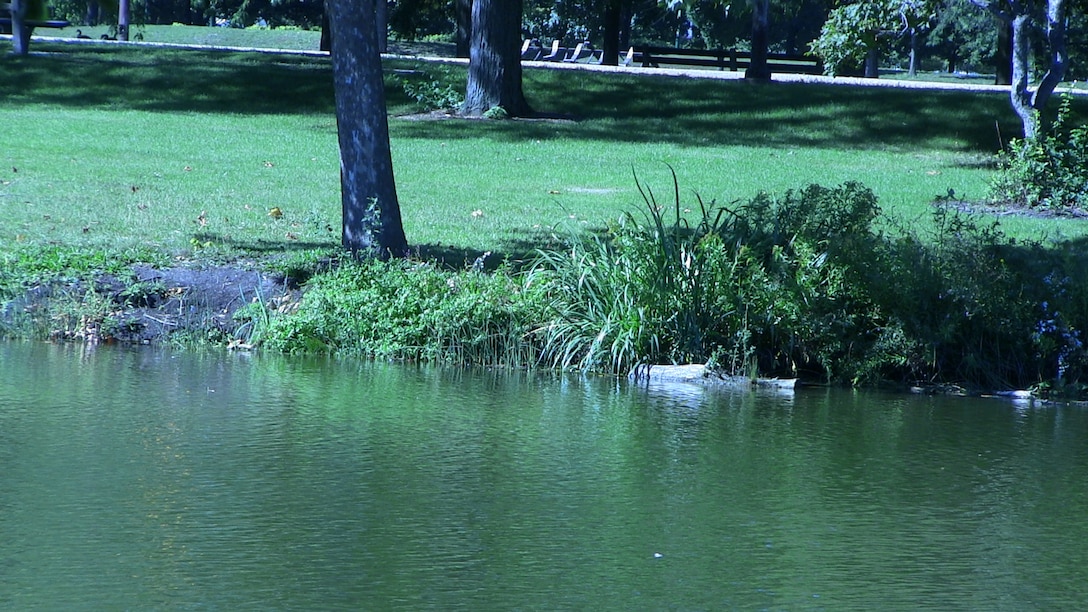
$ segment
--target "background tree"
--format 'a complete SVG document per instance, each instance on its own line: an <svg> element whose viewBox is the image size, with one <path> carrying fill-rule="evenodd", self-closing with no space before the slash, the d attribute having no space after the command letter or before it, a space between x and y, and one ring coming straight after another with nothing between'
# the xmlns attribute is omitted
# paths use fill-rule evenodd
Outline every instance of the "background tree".
<svg viewBox="0 0 1088 612"><path fill-rule="evenodd" d="M936 11L936 4L928 0L883 0L875 1L864 0L840 6L831 11L817 39L812 46L812 52L823 59L826 67L834 74L856 65L863 65L865 77L875 78L879 76L880 58L898 38L909 37L916 39L921 30L929 23Z"/></svg>
<svg viewBox="0 0 1088 612"><path fill-rule="evenodd" d="M527 116L531 110L523 94L520 49L522 40L521 35L522 0L473 0L471 44L465 103L462 108L462 113L469 116L479 116L495 107L502 107L509 116Z"/></svg>
<svg viewBox="0 0 1088 612"><path fill-rule="evenodd" d="M407 255L407 246L395 186L389 137L383 74L376 33L374 0L325 0L332 31L332 49L331 54L341 161L342 245L356 255L386 257Z"/></svg>
<svg viewBox="0 0 1088 612"><path fill-rule="evenodd" d="M770 5L769 0L751 0L752 20L750 62L745 74L745 79L769 80L771 76L771 70L768 63L770 16Z"/></svg>
<svg viewBox="0 0 1088 612"><path fill-rule="evenodd" d="M927 48L945 63L948 72L954 72L965 66L980 68L991 64L998 65L996 41L1000 33L1006 26L987 11L981 11L969 0L944 0L937 12L934 24L928 34ZM1006 65L1011 66L1011 61L1006 56Z"/></svg>
<svg viewBox="0 0 1088 612"><path fill-rule="evenodd" d="M1024 139L1030 140L1036 137L1039 127L1038 113L1043 110L1057 85L1063 80L1067 64L1065 33L1066 22L1065 0L1049 0L1037 2L1032 0L970 0L977 6L988 11L1004 22L1011 25L1012 37L1012 82L1010 88L1010 101L1023 126ZM1029 84L1032 55L1031 30L1040 11L1045 22L1045 33L1047 54L1046 70L1034 92L1030 89Z"/></svg>

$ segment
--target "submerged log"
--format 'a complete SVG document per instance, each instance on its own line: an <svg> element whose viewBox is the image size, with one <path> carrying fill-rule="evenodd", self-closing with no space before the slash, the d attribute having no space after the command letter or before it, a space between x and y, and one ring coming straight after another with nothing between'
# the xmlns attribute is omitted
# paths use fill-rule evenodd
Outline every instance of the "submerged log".
<svg viewBox="0 0 1088 612"><path fill-rule="evenodd" d="M760 378L726 375L709 368L704 364L689 364L687 365L639 365L632 369L628 376L632 382L649 384L685 382L713 386L725 386L741 388L767 388L783 390L793 390L797 385L797 379Z"/></svg>

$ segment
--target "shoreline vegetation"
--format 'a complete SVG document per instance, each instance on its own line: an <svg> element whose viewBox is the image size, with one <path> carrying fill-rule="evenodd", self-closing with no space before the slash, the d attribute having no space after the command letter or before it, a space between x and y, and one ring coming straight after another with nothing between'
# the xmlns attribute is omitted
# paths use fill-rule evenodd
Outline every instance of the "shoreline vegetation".
<svg viewBox="0 0 1088 612"><path fill-rule="evenodd" d="M624 375L637 365L702 363L727 375L862 386L951 387L968 391L1031 388L1037 396L1079 398L1088 358L1081 331L1088 326L1088 277L1083 219L1004 214L985 199L1001 134L1015 134L1016 119L1001 93L867 90L809 84L749 84L527 69L526 91L535 107L570 118L563 121L425 121L397 119L435 111L429 105L463 86L463 67L410 60L389 61L387 79L397 180L413 257L388 263L347 261L338 249L335 133L326 60L300 57L37 43L31 59L0 58L0 77L21 86L0 92L0 116L9 128L1 138L0 207L7 218L0 235L0 337L104 342L165 343L510 367L547 367Z"/></svg>

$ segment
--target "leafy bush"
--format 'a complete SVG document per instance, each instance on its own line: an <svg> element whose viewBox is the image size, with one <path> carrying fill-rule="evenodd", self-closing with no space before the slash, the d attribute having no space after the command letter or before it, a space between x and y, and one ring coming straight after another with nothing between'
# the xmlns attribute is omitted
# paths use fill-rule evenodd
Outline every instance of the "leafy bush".
<svg viewBox="0 0 1088 612"><path fill-rule="evenodd" d="M548 287L552 320L541 330L546 358L555 366L621 372L640 362L686 362L711 359L732 373L791 371L810 362L829 372L838 346L854 333L856 312L845 307L854 295L850 257L858 257L870 242L863 239L878 211L873 193L853 183L834 189L812 186L777 200L763 194L734 209L698 201L699 216L692 222L685 215L676 183L669 221L651 190L641 189L646 204L644 224L628 213L606 235L575 238L567 252L542 252L530 275Z"/></svg>
<svg viewBox="0 0 1088 612"><path fill-rule="evenodd" d="M458 272L443 271L431 264L407 261L348 263L331 272L317 276L309 283L307 292L293 313L272 318L263 336L264 347L285 352L327 351L376 357L486 364L529 365L535 352L525 339L532 320L532 301L512 275L502 272L487 274L472 271Z"/></svg>
<svg viewBox="0 0 1088 612"><path fill-rule="evenodd" d="M403 78L399 80L406 94L413 99L426 111L439 110L454 110L460 108L464 102L463 94L452 86L431 78L424 74L424 79L416 81Z"/></svg>
<svg viewBox="0 0 1088 612"><path fill-rule="evenodd" d="M1024 208L1042 208L1058 214L1072 210L1088 208L1088 126L1083 125L1072 127L1068 125L1071 114L1071 97L1064 95L1055 121L1032 140L1012 140L1007 149L999 155L999 171L991 185L991 198L999 204Z"/></svg>

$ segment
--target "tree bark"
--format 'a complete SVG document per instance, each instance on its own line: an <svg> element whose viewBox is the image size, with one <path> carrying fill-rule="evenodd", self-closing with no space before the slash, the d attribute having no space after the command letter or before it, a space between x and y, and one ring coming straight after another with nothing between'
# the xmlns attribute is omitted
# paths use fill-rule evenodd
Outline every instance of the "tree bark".
<svg viewBox="0 0 1088 612"><path fill-rule="evenodd" d="M325 0L332 32L332 66L341 161L342 227L342 245L357 256L400 257L408 253L394 181L382 68L374 22L375 11L374 0Z"/></svg>
<svg viewBox="0 0 1088 612"><path fill-rule="evenodd" d="M867 52L864 64L864 78L879 78L879 65L880 55L877 46L872 46Z"/></svg>
<svg viewBox="0 0 1088 612"><path fill-rule="evenodd" d="M456 30L455 35L455 56L459 58L470 58L472 23L472 0L455 0L454 3Z"/></svg>
<svg viewBox="0 0 1088 612"><path fill-rule="evenodd" d="M1031 47L1029 28L1031 20L1031 16L1027 14L1019 14L1012 19L1012 47L1013 51L1012 72L1012 80L1010 92L1010 100L1014 111L1022 121L1023 131L1025 139L1031 139L1035 137L1037 128L1037 117L1031 103L1031 94L1028 88Z"/></svg>
<svg viewBox="0 0 1088 612"><path fill-rule="evenodd" d="M117 40L124 41L129 41L130 12L130 0L119 0L118 7L118 15Z"/></svg>
<svg viewBox="0 0 1088 612"><path fill-rule="evenodd" d="M322 15L321 36L319 42L319 51L331 52L331 26L329 20L328 10L326 6L323 9Z"/></svg>
<svg viewBox="0 0 1088 612"><path fill-rule="evenodd" d="M1012 85L1012 29L1011 24L1005 20L1000 20L995 54L994 58L995 68L995 85Z"/></svg>
<svg viewBox="0 0 1088 612"><path fill-rule="evenodd" d="M509 116L526 116L532 113L522 91L522 74L520 53L522 4L521 0L474 0L472 10L472 33L466 99L461 113L468 116L479 116L496 106L501 106Z"/></svg>
<svg viewBox="0 0 1088 612"><path fill-rule="evenodd" d="M1066 23L1064 7L1064 0L1049 0L1047 4L1047 39L1050 56L1049 66L1047 71L1042 78L1032 97L1032 106L1037 110L1042 110L1046 105L1055 88L1063 80L1068 63L1065 32Z"/></svg>
<svg viewBox="0 0 1088 612"><path fill-rule="evenodd" d="M11 0L11 4L13 55L27 55L29 51L31 33L31 29L27 24L28 0Z"/></svg>
<svg viewBox="0 0 1088 612"><path fill-rule="evenodd" d="M752 0L753 15L752 22L751 55L750 63L745 73L745 79L754 80L770 80L772 73L768 63L769 29L769 0Z"/></svg>
<svg viewBox="0 0 1088 612"><path fill-rule="evenodd" d="M620 37L622 6L622 0L604 0L602 55L602 65L618 66L620 53Z"/></svg>
<svg viewBox="0 0 1088 612"><path fill-rule="evenodd" d="M380 53L386 53L388 50L388 5L386 0L375 0L375 20L377 37L378 49Z"/></svg>

